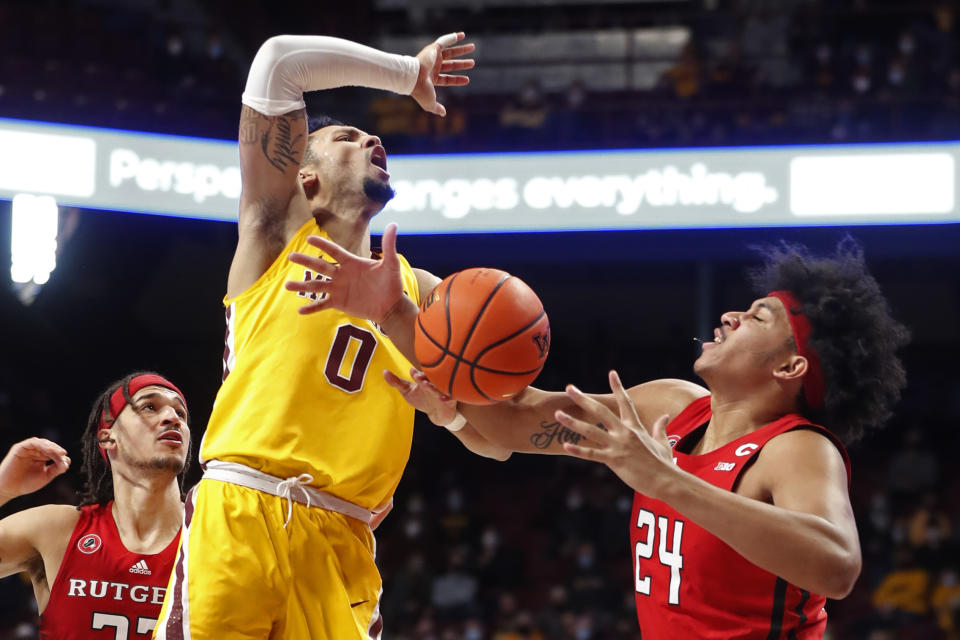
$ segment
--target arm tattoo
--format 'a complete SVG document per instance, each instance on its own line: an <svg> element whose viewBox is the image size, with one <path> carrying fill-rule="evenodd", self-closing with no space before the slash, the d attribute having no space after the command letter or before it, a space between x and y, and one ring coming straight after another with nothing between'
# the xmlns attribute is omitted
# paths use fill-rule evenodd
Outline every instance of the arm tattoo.
<svg viewBox="0 0 960 640"><path fill-rule="evenodd" d="M303 118L299 113L292 116L281 116L271 121L269 128L261 137L261 147L265 157L272 166L283 174L288 166L300 164L296 147L304 137L302 133L293 138L291 122L293 118ZM276 134L272 135L275 128Z"/></svg>
<svg viewBox="0 0 960 640"><path fill-rule="evenodd" d="M242 144L253 144L257 142L258 138L257 129L258 121L261 116L255 111L245 106L242 111L239 129L239 142Z"/></svg>
<svg viewBox="0 0 960 640"><path fill-rule="evenodd" d="M587 440L583 436L569 429L557 422L547 422L545 421L540 423L540 430L531 436L530 441L537 449L547 449L555 440L560 444L568 442L574 444L578 444L582 440Z"/></svg>

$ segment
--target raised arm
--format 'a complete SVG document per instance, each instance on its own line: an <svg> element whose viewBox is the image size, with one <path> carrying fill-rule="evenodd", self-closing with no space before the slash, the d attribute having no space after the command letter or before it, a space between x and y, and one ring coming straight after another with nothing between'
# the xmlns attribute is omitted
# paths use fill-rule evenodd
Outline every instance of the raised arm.
<svg viewBox="0 0 960 640"><path fill-rule="evenodd" d="M291 253L290 260L327 276L330 280L291 281L285 286L292 291L328 294L322 300L304 305L299 312L307 314L334 307L356 316L369 318L377 322L410 362L418 366L413 347L415 322L419 310L416 304L403 294L399 262L396 252L397 226L389 223L383 235L383 256L381 260L372 260L355 256L328 239L313 236L308 241L335 259L337 265L303 254ZM474 431L499 448L514 452L563 454L563 442L580 442L582 436L560 424L553 415L559 409L579 416L581 411L565 393L544 391L529 387L509 401L488 406L458 404L458 408ZM653 420L662 413L674 416L695 399L707 394L706 389L687 381L666 379L649 382L632 388L630 392L644 419ZM439 280L425 271L418 272L422 300L426 297ZM610 394L593 396L608 407L616 407L615 398ZM444 425L448 420L444 414L433 421Z"/></svg>
<svg viewBox="0 0 960 640"><path fill-rule="evenodd" d="M73 526L68 520L77 512L72 507L61 505L48 505L23 511L0 520L0 577L37 567L52 535L58 533L67 526ZM0 464L0 505L5 504L14 498L31 493L41 488L68 469L70 461L65 450L51 441L39 438L31 438L13 445Z"/></svg>
<svg viewBox="0 0 960 640"><path fill-rule="evenodd" d="M279 254L289 237L310 216L305 206L291 207L291 202L300 192L298 172L306 147L308 133L303 93L351 85L387 90L410 95L428 112L444 115L444 107L437 102L435 86L467 84L467 77L449 73L473 67L473 60L452 58L473 51L473 44L452 46L463 38L462 32L445 36L423 49L416 57L395 55L341 39L321 36L274 36L262 45L252 63L242 101L239 135L242 186L240 202L238 247L230 272L228 296L238 295L256 281Z"/></svg>

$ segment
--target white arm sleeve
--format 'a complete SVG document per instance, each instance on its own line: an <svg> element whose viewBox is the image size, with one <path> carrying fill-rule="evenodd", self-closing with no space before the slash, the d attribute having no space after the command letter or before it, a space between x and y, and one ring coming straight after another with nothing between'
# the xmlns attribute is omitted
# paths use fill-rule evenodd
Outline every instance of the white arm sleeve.
<svg viewBox="0 0 960 640"><path fill-rule="evenodd" d="M390 54L362 45L341 39L323 36L296 36L284 35L270 38L260 48L252 62L242 102L260 113L270 116L282 115L305 107L303 92L351 85L387 90L408 95L415 87L419 72L419 61L415 57Z"/></svg>

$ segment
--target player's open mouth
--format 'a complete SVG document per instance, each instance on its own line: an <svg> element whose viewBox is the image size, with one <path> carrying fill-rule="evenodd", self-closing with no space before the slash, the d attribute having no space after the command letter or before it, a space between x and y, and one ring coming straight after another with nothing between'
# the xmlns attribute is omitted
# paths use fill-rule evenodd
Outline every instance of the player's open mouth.
<svg viewBox="0 0 960 640"><path fill-rule="evenodd" d="M380 146L375 146L371 155L371 163L386 172L387 170L387 166L386 153L384 148Z"/></svg>
<svg viewBox="0 0 960 640"><path fill-rule="evenodd" d="M165 442L173 444L182 445L183 443L183 438L182 434L178 431L166 431L158 438L161 442Z"/></svg>
<svg viewBox="0 0 960 640"><path fill-rule="evenodd" d="M724 340L722 333L719 329L715 329L714 334L715 334L714 338L714 342L718 344L722 343Z"/></svg>

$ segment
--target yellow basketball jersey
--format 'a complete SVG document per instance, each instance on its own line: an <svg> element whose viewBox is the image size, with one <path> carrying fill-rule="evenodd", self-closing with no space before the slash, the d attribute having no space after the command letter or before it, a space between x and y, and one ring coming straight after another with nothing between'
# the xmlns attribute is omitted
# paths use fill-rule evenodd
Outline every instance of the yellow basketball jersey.
<svg viewBox="0 0 960 640"><path fill-rule="evenodd" d="M314 477L312 485L370 510L382 506L394 492L407 461L411 447L414 410L382 378L384 368L407 378L410 364L375 323L330 309L309 315L300 315L297 309L309 301L304 295L285 290L284 282L318 277L287 258L294 250L334 261L306 242L308 235L327 235L312 219L298 231L268 270L246 292L225 301L227 321L224 376L200 449L201 462L214 459L240 463L282 478L308 473ZM417 280L407 261L400 257L404 292L419 304Z"/></svg>

